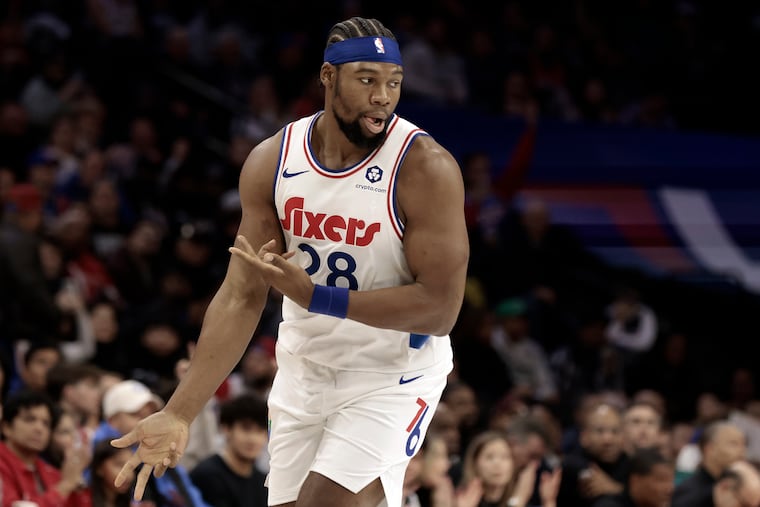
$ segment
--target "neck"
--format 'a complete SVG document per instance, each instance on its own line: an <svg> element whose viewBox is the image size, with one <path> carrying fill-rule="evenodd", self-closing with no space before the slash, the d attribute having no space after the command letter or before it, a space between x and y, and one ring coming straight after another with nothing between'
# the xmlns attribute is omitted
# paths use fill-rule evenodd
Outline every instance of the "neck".
<svg viewBox="0 0 760 507"><path fill-rule="evenodd" d="M718 478L722 474L723 470L718 466L713 463L703 462L702 467L714 478Z"/></svg>
<svg viewBox="0 0 760 507"><path fill-rule="evenodd" d="M318 118L312 133L311 144L316 157L323 166L336 170L347 168L361 161L368 155L369 151L358 147L349 141L342 132L333 115L332 109L326 109Z"/></svg>
<svg viewBox="0 0 760 507"><path fill-rule="evenodd" d="M492 503L497 502L503 497L506 487L504 486L498 486L483 484L484 489L483 498L487 501Z"/></svg>
<svg viewBox="0 0 760 507"><path fill-rule="evenodd" d="M27 465L34 465L35 461L37 457L37 453L26 450L16 445L12 442L6 441L8 448Z"/></svg>
<svg viewBox="0 0 760 507"><path fill-rule="evenodd" d="M230 469L237 474L244 477L250 476L253 471L254 461L240 458L236 453L232 452L229 448L225 448L222 454L222 458Z"/></svg>

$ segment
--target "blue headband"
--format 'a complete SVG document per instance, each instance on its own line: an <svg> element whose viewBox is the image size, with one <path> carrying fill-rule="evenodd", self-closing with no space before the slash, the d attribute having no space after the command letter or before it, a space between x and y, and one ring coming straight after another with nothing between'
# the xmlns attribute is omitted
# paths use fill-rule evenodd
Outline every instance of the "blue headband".
<svg viewBox="0 0 760 507"><path fill-rule="evenodd" d="M394 63L398 65L402 65L401 54L397 42L391 38L376 36L370 36L368 37L358 37L346 39L332 44L327 47L324 52L324 61L334 65L350 62L364 61L367 62L381 62Z"/></svg>

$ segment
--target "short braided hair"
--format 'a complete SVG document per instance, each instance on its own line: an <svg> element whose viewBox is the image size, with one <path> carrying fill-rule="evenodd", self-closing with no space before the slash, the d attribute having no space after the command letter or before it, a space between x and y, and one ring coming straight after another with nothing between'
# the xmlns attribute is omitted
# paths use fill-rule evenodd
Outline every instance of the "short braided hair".
<svg viewBox="0 0 760 507"><path fill-rule="evenodd" d="M326 46L327 47L334 43L342 41L350 38L376 36L387 37L396 41L395 35L378 20L371 18L353 17L344 21L335 24L330 30L328 34Z"/></svg>

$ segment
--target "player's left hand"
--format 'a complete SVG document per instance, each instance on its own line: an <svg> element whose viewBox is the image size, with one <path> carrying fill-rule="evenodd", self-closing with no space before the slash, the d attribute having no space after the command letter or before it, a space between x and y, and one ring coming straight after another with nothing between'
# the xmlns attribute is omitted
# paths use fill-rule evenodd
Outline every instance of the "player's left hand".
<svg viewBox="0 0 760 507"><path fill-rule="evenodd" d="M114 481L115 487L119 488L128 480L132 480L136 469L142 464L141 470L137 474L134 495L134 500L141 500L151 473L160 478L168 467L175 467L178 463L187 444L189 429L189 423L165 408L141 420L133 430L119 438L112 440L111 445L118 448L126 448L138 444L136 451L123 466Z"/></svg>
<svg viewBox="0 0 760 507"><path fill-rule="evenodd" d="M296 252L287 252L280 255L272 251L276 244L274 239L264 244L257 253L244 236L239 236L235 246L229 248L230 253L256 267L268 283L289 298L304 308L308 308L314 288L314 284L304 269L297 265L287 261L294 256Z"/></svg>

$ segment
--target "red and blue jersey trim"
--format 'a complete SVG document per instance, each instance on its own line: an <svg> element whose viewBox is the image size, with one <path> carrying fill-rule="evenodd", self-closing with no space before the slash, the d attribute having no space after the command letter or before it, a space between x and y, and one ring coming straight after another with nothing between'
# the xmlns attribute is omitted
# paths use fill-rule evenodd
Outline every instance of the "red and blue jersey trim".
<svg viewBox="0 0 760 507"><path fill-rule="evenodd" d="M310 141L312 132L317 119L324 112L321 112L314 115L310 123L303 141L303 147L306 158L313 169L320 175L330 178L342 178L350 176L367 167L371 162L383 145L380 146L371 152L365 159L350 167L336 170L325 167L317 160L313 153ZM387 130L386 137L389 136L398 123L399 117L394 114L391 118L390 123Z"/></svg>
<svg viewBox="0 0 760 507"><path fill-rule="evenodd" d="M413 142L418 135L430 135L421 129L417 128L408 133L397 156L391 175L387 197L387 207L391 223L399 239L403 239L404 228L404 224L400 217L399 211L397 207L396 190L396 186L398 171L402 164Z"/></svg>

